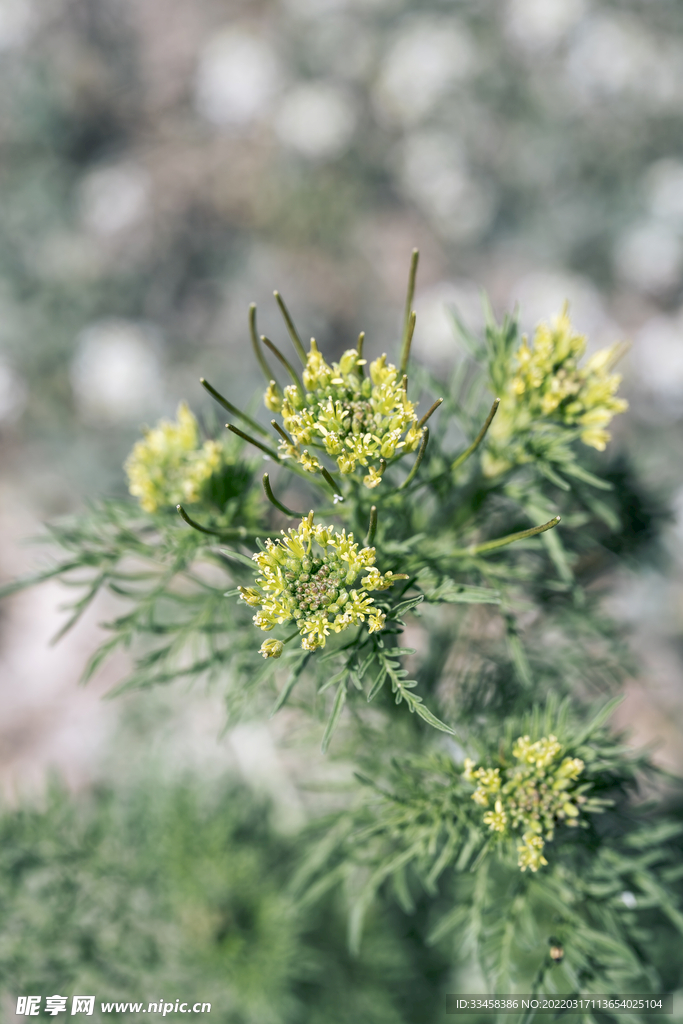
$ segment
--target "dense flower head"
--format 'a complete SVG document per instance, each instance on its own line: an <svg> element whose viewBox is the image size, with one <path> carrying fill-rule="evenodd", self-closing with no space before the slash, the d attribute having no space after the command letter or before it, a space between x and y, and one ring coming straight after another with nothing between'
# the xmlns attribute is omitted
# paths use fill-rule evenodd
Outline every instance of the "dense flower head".
<svg viewBox="0 0 683 1024"><path fill-rule="evenodd" d="M382 575L374 565L376 553L373 547L360 548L351 534L313 523L312 512L296 528L282 531L282 540L267 540L265 549L252 555L260 570L255 587L240 587L240 597L248 605L258 609L252 621L264 631L294 619L302 638L300 647L311 651L325 646L327 635L367 621L369 632L379 631L384 624L385 614L373 607L374 599L368 592L387 589L398 579L407 579L406 575L389 572ZM260 650L264 657L278 657L282 649L278 641L265 641Z"/></svg>
<svg viewBox="0 0 683 1024"><path fill-rule="evenodd" d="M562 757L562 746L553 734L532 743L529 736L518 737L511 752L517 763L505 768L476 768L473 760L466 758L463 778L477 786L471 799L488 810L483 814L483 821L490 831L504 835L521 834L522 841L517 847L519 868L524 872L528 867L533 873L548 862L542 854L545 842L551 840L558 821L574 826L578 825L579 807L586 801L582 791L588 787L574 785L585 766L579 758Z"/></svg>
<svg viewBox="0 0 683 1024"><path fill-rule="evenodd" d="M490 476L507 468L513 463L528 461L529 456L524 451L523 434L542 421L559 423L578 430L583 443L602 451L610 439L607 427L614 415L623 412L629 404L616 395L622 376L610 371L624 348L618 344L597 352L580 367L579 362L586 349L586 337L574 331L566 304L561 314L553 319L552 324L542 323L536 328L531 344L525 336L514 357L506 394L501 395L501 406L489 432L490 451L484 457L484 469Z"/></svg>
<svg viewBox="0 0 683 1024"><path fill-rule="evenodd" d="M273 381L265 393L265 404L270 410L281 412L285 427L293 442L280 441L280 457L294 459L310 472L319 472L322 466L314 450L324 451L335 460L340 473L351 474L358 465L369 468L363 482L370 489L381 482L382 462L414 450L418 446L423 430L418 424L414 404L409 400L399 371L383 355L370 364L368 378L364 374L365 362L356 349L346 350L339 363L327 364L313 339L311 345L303 375L304 392L295 383L285 388L282 397Z"/></svg>
<svg viewBox="0 0 683 1024"><path fill-rule="evenodd" d="M143 438L136 442L125 463L130 493L139 499L142 508L149 513L161 508L171 507L181 502L193 503L200 500L204 488L212 476L223 465L223 448L217 441L208 440L201 444L197 420L185 402L181 402L177 411L177 422L162 420L154 428L145 430Z"/></svg>

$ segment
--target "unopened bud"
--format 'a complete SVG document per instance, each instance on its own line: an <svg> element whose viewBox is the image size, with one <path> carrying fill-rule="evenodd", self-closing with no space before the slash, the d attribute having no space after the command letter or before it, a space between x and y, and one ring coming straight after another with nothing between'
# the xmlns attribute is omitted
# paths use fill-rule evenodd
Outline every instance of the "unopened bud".
<svg viewBox="0 0 683 1024"><path fill-rule="evenodd" d="M283 642L273 638L265 640L262 644L259 653L261 653L264 658L278 658L281 656L284 646Z"/></svg>

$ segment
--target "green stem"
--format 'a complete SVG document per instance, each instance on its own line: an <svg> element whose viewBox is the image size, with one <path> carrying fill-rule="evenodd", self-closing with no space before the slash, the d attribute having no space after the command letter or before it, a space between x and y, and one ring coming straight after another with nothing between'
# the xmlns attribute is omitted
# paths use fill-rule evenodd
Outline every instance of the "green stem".
<svg viewBox="0 0 683 1024"><path fill-rule="evenodd" d="M410 350L410 346L415 325L415 317L412 309L415 289L416 276L419 258L419 250L413 249L411 256L408 284L405 307L401 354L400 372L404 373L407 366Z"/></svg>
<svg viewBox="0 0 683 1024"><path fill-rule="evenodd" d="M236 427L232 424L226 424L227 429L228 429L267 454L276 461L279 461L279 454L273 449L268 447Z"/></svg>
<svg viewBox="0 0 683 1024"><path fill-rule="evenodd" d="M200 383L211 396L224 408L230 413L246 422L250 427L263 436L268 437L268 433L261 425L246 414L241 411L209 384L205 378L200 378Z"/></svg>
<svg viewBox="0 0 683 1024"><path fill-rule="evenodd" d="M260 337L261 342L267 346L284 366L298 390L303 396L303 388L298 375L291 364L272 341L262 334Z"/></svg>
<svg viewBox="0 0 683 1024"><path fill-rule="evenodd" d="M279 510L289 517L299 519L305 517L305 513L299 512L295 512L284 505L275 497L269 480L269 474L265 473L263 476L262 481L265 492L270 502Z"/></svg>
<svg viewBox="0 0 683 1024"><path fill-rule="evenodd" d="M333 478L327 469L323 466L321 469L321 473L326 482L330 487L333 491L335 497L342 501L344 500L343 496L340 494L336 484Z"/></svg>
<svg viewBox="0 0 683 1024"><path fill-rule="evenodd" d="M296 329L287 307L279 292L277 290L273 293L279 307L292 342L303 365L307 365L307 356L300 337Z"/></svg>
<svg viewBox="0 0 683 1024"><path fill-rule="evenodd" d="M400 373L404 374L409 360L410 352L416 321L416 314L413 310L409 317L406 330L405 329L404 334L401 357Z"/></svg>
<svg viewBox="0 0 683 1024"><path fill-rule="evenodd" d="M363 357L363 351L365 336L365 332L361 331L359 335L357 345L358 358L360 361ZM361 366L357 366L358 371L361 377L364 376L364 366L360 365Z"/></svg>
<svg viewBox="0 0 683 1024"><path fill-rule="evenodd" d="M182 519L190 526L199 532L209 535L216 536L222 539L229 540L254 540L258 537L268 537L273 535L268 533L256 533L247 531L245 527L240 527L230 530L218 530L201 526L187 514L182 505L178 504L176 508Z"/></svg>
<svg viewBox="0 0 683 1024"><path fill-rule="evenodd" d="M271 425L284 441L289 445L296 448L296 446L293 440L287 432L273 419L271 421Z"/></svg>
<svg viewBox="0 0 683 1024"><path fill-rule="evenodd" d="M499 407L500 402L500 398L495 398L492 407L482 428L472 445L453 462L451 468L452 472L457 470L474 452L479 446L483 440Z"/></svg>
<svg viewBox="0 0 683 1024"><path fill-rule="evenodd" d="M405 489L411 482L415 476L418 470L424 455L429 438L429 428L425 427L414 465L406 478L403 482L397 489L399 491Z"/></svg>
<svg viewBox="0 0 683 1024"><path fill-rule="evenodd" d="M516 541L526 539L550 530L559 524L562 518L558 515L544 524L522 531L479 545L472 546L466 549L457 549L451 553L455 555L474 555L484 553L507 545Z"/></svg>
<svg viewBox="0 0 683 1024"><path fill-rule="evenodd" d="M443 403L444 399L439 397L433 404L430 408L425 414L417 423L418 428L423 427L428 420L439 407Z"/></svg>
<svg viewBox="0 0 683 1024"><path fill-rule="evenodd" d="M376 533L377 525L377 507L373 505L370 511L370 517L368 530L364 542L364 547L368 547L373 545Z"/></svg>
<svg viewBox="0 0 683 1024"><path fill-rule="evenodd" d="M273 382L273 375L260 347L257 326L256 316L257 308L255 303L251 303L249 309L249 323L251 340L256 358L268 383ZM278 383L274 382L279 393L281 393Z"/></svg>

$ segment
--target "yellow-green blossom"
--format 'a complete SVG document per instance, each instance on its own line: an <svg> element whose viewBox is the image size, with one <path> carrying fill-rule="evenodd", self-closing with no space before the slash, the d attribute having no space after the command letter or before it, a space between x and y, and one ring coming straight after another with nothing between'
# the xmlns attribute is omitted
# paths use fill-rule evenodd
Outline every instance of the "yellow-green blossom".
<svg viewBox="0 0 683 1024"><path fill-rule="evenodd" d="M542 323L537 327L531 343L525 336L514 357L506 390L502 395L500 407L488 433L489 446L483 457L484 472L490 476L503 472L513 465L530 461L532 455L525 441L530 431L546 423L558 423L577 430L583 443L602 451L611 437L607 428L613 416L624 411L629 406L625 400L615 397L622 375L610 372L624 347L617 344L596 353L582 366L578 366L586 347L586 337L574 331L566 304L561 314L553 319L552 324Z"/></svg>
<svg viewBox="0 0 683 1024"><path fill-rule="evenodd" d="M200 500L204 486L223 463L223 448L218 442L210 440L201 444L197 421L185 402L180 402L177 413L177 422L162 420L156 427L146 430L143 438L135 444L125 463L130 493L138 498L143 509L151 512L183 502L192 503Z"/></svg>
<svg viewBox="0 0 683 1024"><path fill-rule="evenodd" d="M522 832L522 842L517 846L518 864L522 871L529 869L535 872L547 862L542 853L546 841L552 840L556 823L561 822L574 826L578 825L579 807L586 801L583 792L587 786L573 786L585 767L580 758L562 757L562 745L553 734L532 743L529 736L519 737L513 746L512 754L517 764L503 768L477 768L470 758L465 759L463 779L477 785L471 799L482 807L494 807L483 814L483 822L491 831L506 835Z"/></svg>
<svg viewBox="0 0 683 1024"><path fill-rule="evenodd" d="M261 653L264 658L279 658L281 655L284 648L283 642L273 638L268 638L262 644L259 653Z"/></svg>
<svg viewBox="0 0 683 1024"><path fill-rule="evenodd" d="M524 834L522 843L518 844L517 848L518 854L518 865L523 872L528 868L533 872L537 871L539 867L547 865L548 861L542 854L543 849L545 844L543 838L539 835L530 832Z"/></svg>
<svg viewBox="0 0 683 1024"><path fill-rule="evenodd" d="M396 579L407 579L407 575L388 572L382 576L374 565L376 553L373 547L360 548L351 534L313 523L312 512L296 528L282 531L282 539L266 541L266 549L252 555L260 571L254 588L240 588L240 596L248 605L259 609L252 621L265 631L294 619L301 635L301 648L311 650L325 646L327 635L367 621L369 632L379 631L384 624L385 614L373 606L374 598L367 592L389 588ZM280 655L271 652L280 641L264 641L261 651L264 657Z"/></svg>
<svg viewBox="0 0 683 1024"><path fill-rule="evenodd" d="M284 397L280 397L275 384L271 382L264 399L268 409L281 412L285 427L293 443L280 441L280 457L296 459L308 472L319 472L321 464L313 449L322 451L335 460L340 473L350 474L359 466L369 468L362 480L367 488L374 488L381 482L382 462L417 449L424 429L419 427L414 405L408 398L399 372L383 355L370 364L368 378L363 375L364 362L356 349L346 350L339 363L327 364L313 339L303 374L304 393L294 383L284 389Z"/></svg>

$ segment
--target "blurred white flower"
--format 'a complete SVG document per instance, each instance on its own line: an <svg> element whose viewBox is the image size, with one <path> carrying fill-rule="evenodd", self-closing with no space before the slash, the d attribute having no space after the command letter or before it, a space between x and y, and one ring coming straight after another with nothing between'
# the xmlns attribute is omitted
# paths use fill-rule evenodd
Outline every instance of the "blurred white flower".
<svg viewBox="0 0 683 1024"><path fill-rule="evenodd" d="M27 395L27 390L25 384L12 368L5 361L0 361L0 422L11 423L18 419L25 406Z"/></svg>
<svg viewBox="0 0 683 1024"><path fill-rule="evenodd" d="M96 235L111 236L134 226L142 220L149 209L151 185L149 177L144 168L130 162L114 165L99 167L88 172L81 181L79 191L79 203L82 221L85 227Z"/></svg>
<svg viewBox="0 0 683 1024"><path fill-rule="evenodd" d="M683 51L676 41L656 39L639 20L625 15L597 15L586 20L579 30L568 57L567 69L570 86L577 98L589 103L596 98L624 95L646 104L663 107L679 104L681 88L683 84Z"/></svg>
<svg viewBox="0 0 683 1024"><path fill-rule="evenodd" d="M645 221L631 227L616 243L614 255L616 270L625 283L633 286L646 293L657 295L666 293L680 284L683 267L683 245L675 232L668 227L655 221Z"/></svg>
<svg viewBox="0 0 683 1024"><path fill-rule="evenodd" d="M92 422L119 422L157 413L162 397L162 374L160 333L150 324L114 319L94 322L85 328L78 337L76 351L71 368L71 380L75 398L80 411L85 419Z"/></svg>
<svg viewBox="0 0 683 1024"><path fill-rule="evenodd" d="M494 212L494 198L491 188L471 177L459 146L449 135L433 132L416 132L407 136L400 147L398 160L400 180L404 193L419 206L431 221L434 228L442 237L454 241L470 241L480 237L490 223Z"/></svg>
<svg viewBox="0 0 683 1024"><path fill-rule="evenodd" d="M636 334L630 356L630 362L635 372L634 383L657 399L658 408L667 415L674 411L679 419L683 414L681 402L683 398L683 313L676 318L660 316L649 319Z"/></svg>
<svg viewBox="0 0 683 1024"><path fill-rule="evenodd" d="M599 292L589 280L577 275L560 271L532 271L516 281L510 292L509 303L511 307L518 305L520 312L520 328L530 334L540 322L549 320L560 312L565 301L569 302L572 323L579 332L587 334L589 339L589 347L598 348L611 341L618 340L618 328L608 318Z"/></svg>
<svg viewBox="0 0 683 1024"><path fill-rule="evenodd" d="M200 114L214 124L224 126L245 126L262 116L267 109L278 85L279 75L277 56L271 46L264 40L246 29L235 27L226 29L215 35L206 43L201 53L196 78L195 103Z"/></svg>
<svg viewBox="0 0 683 1024"><path fill-rule="evenodd" d="M352 138L356 124L356 115L352 101L347 92L329 82L319 81L300 85L290 91L284 98L275 118L275 131L284 144L312 159L327 159L337 156L347 148Z"/></svg>
<svg viewBox="0 0 683 1024"><path fill-rule="evenodd" d="M586 11L586 0L508 0L506 15L506 27L510 36L525 49L533 51L550 49L556 46L581 19Z"/></svg>
<svg viewBox="0 0 683 1024"><path fill-rule="evenodd" d="M647 202L651 214L656 218L670 224L675 224L679 229L683 228L683 162L671 159L663 159L652 164L647 171L644 182Z"/></svg>
<svg viewBox="0 0 683 1024"><path fill-rule="evenodd" d="M375 84L374 97L379 116L390 123L415 123L428 114L442 97L446 95L454 84L469 77L476 68L477 62L473 40L453 18L438 19L420 16L405 20L403 29L393 43L385 57Z"/></svg>
<svg viewBox="0 0 683 1024"><path fill-rule="evenodd" d="M350 9L355 10L361 10L378 11L396 8L401 0L282 0L287 12L295 16L313 18L326 16Z"/></svg>
<svg viewBox="0 0 683 1024"><path fill-rule="evenodd" d="M31 0L0 0L0 52L12 49L21 45L27 41L31 29L35 20L35 12Z"/></svg>
<svg viewBox="0 0 683 1024"><path fill-rule="evenodd" d="M459 317L470 330L478 335L483 325L482 290L473 282L465 279L453 282L441 282L430 288L418 291L415 298L414 307L417 314L415 332L411 348L420 361L437 370L449 369L462 355L462 349L457 340L457 331L451 310L455 310Z"/></svg>

